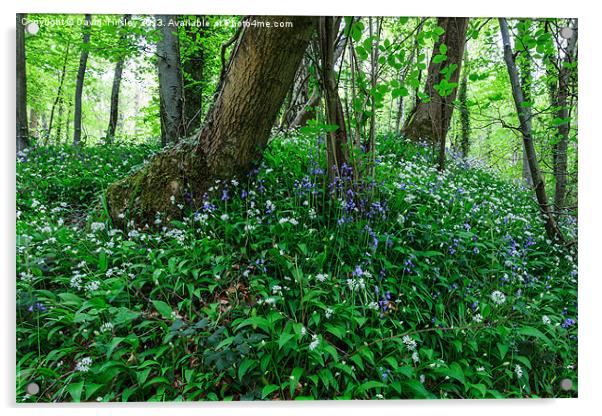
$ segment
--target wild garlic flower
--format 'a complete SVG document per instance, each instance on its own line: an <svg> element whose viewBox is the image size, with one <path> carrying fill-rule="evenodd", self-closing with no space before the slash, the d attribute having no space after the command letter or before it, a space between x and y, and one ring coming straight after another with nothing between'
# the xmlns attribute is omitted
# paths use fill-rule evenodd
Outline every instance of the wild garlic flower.
<svg viewBox="0 0 602 416"><path fill-rule="evenodd" d="M501 305L506 302L506 298L505 294L500 291L495 291L491 293L491 299L495 305Z"/></svg>

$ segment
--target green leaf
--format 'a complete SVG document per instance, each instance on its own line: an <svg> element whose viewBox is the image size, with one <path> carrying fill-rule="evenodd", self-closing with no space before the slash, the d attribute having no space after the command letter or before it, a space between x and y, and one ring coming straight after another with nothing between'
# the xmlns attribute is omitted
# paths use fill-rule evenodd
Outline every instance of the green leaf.
<svg viewBox="0 0 602 416"><path fill-rule="evenodd" d="M172 319L172 315L173 311L171 307L166 303L162 301L156 300L151 301L157 310L164 318L168 319Z"/></svg>
<svg viewBox="0 0 602 416"><path fill-rule="evenodd" d="M68 392L71 396L74 402L79 402L81 401L81 397L83 390L84 385L84 381L81 381L76 383L72 383L67 386L67 390Z"/></svg>
<svg viewBox="0 0 602 416"><path fill-rule="evenodd" d="M297 386L300 382L301 377L303 373L303 369L299 367L295 367L291 373L291 375L289 379L289 390L291 397L292 397Z"/></svg>
<svg viewBox="0 0 602 416"><path fill-rule="evenodd" d="M538 338L543 341L547 344L549 345L553 345L553 344L549 338L536 328L526 326L524 327L519 328L517 332L522 335L530 336Z"/></svg>
<svg viewBox="0 0 602 416"><path fill-rule="evenodd" d="M505 356L509 349L509 346L505 344L497 343L497 347L499 351L500 355L500 359L502 359L503 360Z"/></svg>
<svg viewBox="0 0 602 416"><path fill-rule="evenodd" d="M325 326L326 330L340 339L343 339L345 335L345 329L341 327L332 325L330 324L326 324Z"/></svg>
<svg viewBox="0 0 602 416"><path fill-rule="evenodd" d="M447 56L445 55L438 54L433 57L433 61L435 64L440 63L446 60L447 60Z"/></svg>
<svg viewBox="0 0 602 416"><path fill-rule="evenodd" d="M269 332L271 327L270 323L267 319L262 317L257 316L255 317L248 318L244 320L236 327L236 331L237 331L246 326L255 326L262 329L267 332Z"/></svg>
<svg viewBox="0 0 602 416"><path fill-rule="evenodd" d="M269 395L280 388L278 385L277 385L269 384L271 385L266 385L262 390L261 396L262 394L262 399L264 399Z"/></svg>
<svg viewBox="0 0 602 416"><path fill-rule="evenodd" d="M238 378L241 383L244 376L250 369L256 365L256 361L247 358L243 360L238 369L237 376L238 374Z"/></svg>
<svg viewBox="0 0 602 416"><path fill-rule="evenodd" d="M282 333L279 338L278 343L279 348L281 348L288 343L291 339L295 337L295 334L286 333Z"/></svg>

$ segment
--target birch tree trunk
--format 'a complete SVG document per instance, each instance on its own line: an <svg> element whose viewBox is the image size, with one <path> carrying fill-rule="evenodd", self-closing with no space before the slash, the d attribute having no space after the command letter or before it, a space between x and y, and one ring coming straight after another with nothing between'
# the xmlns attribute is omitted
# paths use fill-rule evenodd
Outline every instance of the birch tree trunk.
<svg viewBox="0 0 602 416"><path fill-rule="evenodd" d="M181 62L177 27L170 25L170 23L176 16L162 15L156 16L157 22L161 22L160 33L160 38L157 45L157 52L158 58L157 63L159 80L160 112L162 143L164 146L171 143L176 143L182 137L186 135L185 123L183 109L184 111L183 78L181 70Z"/></svg>
<svg viewBox="0 0 602 416"><path fill-rule="evenodd" d="M77 77L75 93L74 124L74 133L73 142L76 146L80 143L82 126L82 96L84 80L86 69L89 52L90 35L91 27L91 14L85 14L85 24L83 30L83 40Z"/></svg>
<svg viewBox="0 0 602 416"><path fill-rule="evenodd" d="M537 200L545 223L545 228L547 236L554 241L565 241L556 223L549 204L544 182L538 164L537 157L533 143L530 119L530 114L526 110L524 105L525 101L520 83L519 75L514 58L510 41L510 36L506 19L500 17L499 22L503 42L504 58L507 68L512 89L513 98L519 121L524 146Z"/></svg>
<svg viewBox="0 0 602 416"><path fill-rule="evenodd" d="M215 180L246 176L258 162L266 145L277 115L303 56L315 27L314 18L302 16L288 17L272 16L252 17L245 18L260 23L244 27L233 51L226 71L200 135L196 139L185 140L157 155L141 171L110 186L106 195L108 208L115 224L122 227L129 218L139 224L151 224L157 212L164 214L168 219L182 217L182 211L178 205L183 204L189 209L199 209L209 188L215 184ZM276 23L285 21L292 23L292 27L274 27Z"/></svg>
<svg viewBox="0 0 602 416"><path fill-rule="evenodd" d="M20 152L29 146L29 136L27 116L27 93L26 70L25 47L25 29L22 23L26 15L24 14L17 14L16 35L16 152Z"/></svg>

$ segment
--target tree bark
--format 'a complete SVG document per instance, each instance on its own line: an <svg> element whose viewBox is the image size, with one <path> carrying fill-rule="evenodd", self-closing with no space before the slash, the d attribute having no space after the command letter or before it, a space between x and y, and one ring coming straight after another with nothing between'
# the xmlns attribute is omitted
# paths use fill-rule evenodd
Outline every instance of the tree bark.
<svg viewBox="0 0 602 416"><path fill-rule="evenodd" d="M460 150L463 158L467 158L470 147L470 116L467 101L467 75L466 71L463 71L463 75L460 84L458 94L458 100L460 104L460 128L461 132L460 143Z"/></svg>
<svg viewBox="0 0 602 416"><path fill-rule="evenodd" d="M34 108L30 108L29 117L29 134L36 139L39 138L39 121L38 114Z"/></svg>
<svg viewBox="0 0 602 416"><path fill-rule="evenodd" d="M335 45L341 21L341 17L320 17L318 23L320 58L320 79L324 93L326 114L327 122L332 128L328 135L327 144L327 162L328 172L330 177L341 176L343 164L346 164L348 158L346 125L344 117L342 105L338 91L337 81L334 70L334 55Z"/></svg>
<svg viewBox="0 0 602 416"><path fill-rule="evenodd" d="M576 21L573 26L573 35L568 41L564 57L559 67L558 82L556 104L558 108L557 117L562 120L557 129L558 142L555 148L554 166L555 188L555 192L554 203L556 211L562 210L565 206L567 177L567 155L568 141L570 130L570 111L568 100L571 76L573 70L568 66L576 60L577 26Z"/></svg>
<svg viewBox="0 0 602 416"><path fill-rule="evenodd" d="M73 144L78 145L81 139L82 119L82 96L84 80L86 69L89 52L89 48L91 25L91 14L85 14L85 24L83 30L83 39L82 48L77 76L75 93L74 124L74 133Z"/></svg>
<svg viewBox="0 0 602 416"><path fill-rule="evenodd" d="M126 52L121 51L115 66L113 82L110 103L110 112L109 123L106 135L106 140L108 143L112 143L114 139L119 115L119 94ZM125 27L124 27L121 34L120 34L118 46L120 48L126 48L127 34ZM132 15L127 14L122 18L125 26L130 19Z"/></svg>
<svg viewBox="0 0 602 416"><path fill-rule="evenodd" d="M466 40L466 34L468 23L468 18L438 18L438 26L443 28L444 32L435 43L428 70L425 91L430 100L419 100L418 104L414 109L403 130L404 137L415 141L426 140L434 145L439 144L439 169L443 171L445 164L445 152L446 136L449 129L454 107L453 103L455 100ZM440 55L446 55L446 59L438 62ZM441 49L442 44L447 49L444 54ZM447 86L440 89L442 83Z"/></svg>
<svg viewBox="0 0 602 416"><path fill-rule="evenodd" d="M27 116L27 93L26 70L25 47L25 29L22 22L26 15L24 14L17 14L16 35L16 152L19 152L30 146Z"/></svg>
<svg viewBox="0 0 602 416"><path fill-rule="evenodd" d="M50 137L53 125L54 119L55 111L60 99L62 98L64 82L65 80L67 64L69 56L70 45L71 44L67 43L66 48L65 55L62 68L61 73L59 80L59 85L57 89L57 93L51 109L48 127L46 132L46 136L45 143L47 143Z"/></svg>
<svg viewBox="0 0 602 416"><path fill-rule="evenodd" d="M545 223L545 229L549 238L554 241L564 241L562 234L556 223L549 204L544 182L538 164L537 157L533 143L530 119L530 113L526 111L525 102L521 86L518 72L514 58L510 41L510 37L507 23L505 18L500 18L499 22L503 43L504 58L507 68L512 89L512 92L520 126L524 146L537 200Z"/></svg>
<svg viewBox="0 0 602 416"><path fill-rule="evenodd" d="M190 28L186 28L184 33L187 38L187 44L191 44L194 54L190 53L186 54L184 49L182 49L182 62L184 105L185 131L190 132L197 130L202 125L204 87L207 83L204 74L205 70L206 52L202 45L201 40L205 35L206 28L200 27L196 31ZM203 21L205 16L194 16L199 20Z"/></svg>
<svg viewBox="0 0 602 416"><path fill-rule="evenodd" d="M178 205L182 204L191 209L199 209L208 190L217 180L246 176L260 159L285 96L291 85L314 28L314 18L302 16L291 17L265 16L246 18L259 24L244 26L237 44L231 55L228 66L200 135L196 139L185 140L154 157L148 165L133 175L109 186L106 199L110 214L117 226L123 226L128 218L139 224L151 223L157 212L163 213L168 219L181 217L182 211ZM291 21L292 27L274 27L276 22Z"/></svg>
<svg viewBox="0 0 602 416"><path fill-rule="evenodd" d="M521 87L525 101L532 104L532 83L533 79L532 72L532 58L528 46L521 41L525 38L523 37L530 35L531 24L529 20L520 20L517 29L518 40L522 45L521 49L516 59L520 73L520 77ZM533 187L533 181L531 176L526 152L523 145L522 154L523 154L522 163L522 173L523 179L529 187ZM531 123L532 114L531 110L531 106L527 106L524 110L530 125Z"/></svg>
<svg viewBox="0 0 602 416"><path fill-rule="evenodd" d="M160 112L162 143L164 146L171 143L176 143L182 137L186 136L186 130L184 112L183 78L181 68L181 62L177 27L171 26L170 23L172 16L166 15L158 15L156 18L158 22L162 22L160 30L160 38L157 45L157 52L158 58L157 62L159 82L160 104Z"/></svg>

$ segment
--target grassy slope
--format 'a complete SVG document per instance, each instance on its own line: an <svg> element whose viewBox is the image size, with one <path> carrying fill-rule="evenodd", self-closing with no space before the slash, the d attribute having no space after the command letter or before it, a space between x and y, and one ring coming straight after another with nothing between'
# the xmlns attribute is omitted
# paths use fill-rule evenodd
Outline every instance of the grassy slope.
<svg viewBox="0 0 602 416"><path fill-rule="evenodd" d="M329 187L322 169L324 155L304 137L274 139L253 183L227 183L227 191L216 191L203 207L181 207L189 216L165 229L160 217L145 229L112 230L96 197L107 185L141 163L152 149L132 147L47 150L31 154L17 166L17 321L18 399L23 399L25 385L33 379L41 383L43 395L23 400L189 400L285 398L377 398L575 396L560 389L561 378L577 380L576 265L569 255L547 244L537 209L528 193L484 170L455 161L444 175L439 175L425 151L382 137L375 177L352 187L352 175ZM566 225L565 232L575 234L574 226Z"/></svg>

